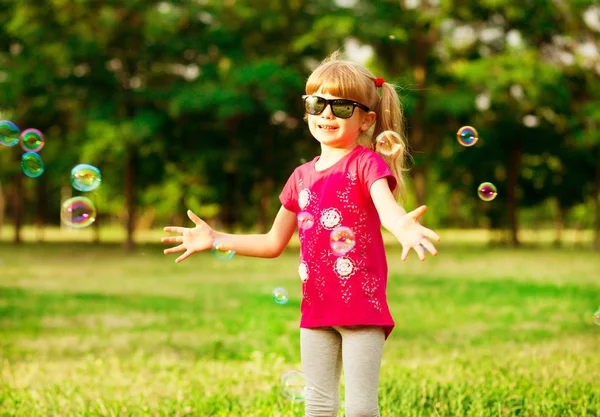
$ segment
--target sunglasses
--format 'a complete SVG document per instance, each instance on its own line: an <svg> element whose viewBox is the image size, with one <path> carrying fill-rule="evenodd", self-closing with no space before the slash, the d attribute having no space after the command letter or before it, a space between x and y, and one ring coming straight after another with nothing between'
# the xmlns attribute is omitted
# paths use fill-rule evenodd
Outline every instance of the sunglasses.
<svg viewBox="0 0 600 417"><path fill-rule="evenodd" d="M371 111L368 107L360 103L347 99L327 99L317 96L307 95L303 95L304 105L306 113L313 115L318 115L322 113L328 105L329 105L334 116L344 119L352 117L355 108L357 107L367 112Z"/></svg>

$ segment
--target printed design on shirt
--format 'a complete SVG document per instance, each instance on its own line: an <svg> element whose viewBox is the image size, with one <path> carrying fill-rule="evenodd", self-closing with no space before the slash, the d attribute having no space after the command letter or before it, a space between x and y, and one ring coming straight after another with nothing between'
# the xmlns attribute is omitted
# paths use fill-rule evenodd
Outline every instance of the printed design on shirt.
<svg viewBox="0 0 600 417"><path fill-rule="evenodd" d="M299 275L302 281L303 282L307 280L309 276L308 271L308 267L306 263L302 261L300 264L298 269Z"/></svg>
<svg viewBox="0 0 600 417"><path fill-rule="evenodd" d="M312 191L307 188L302 188L300 192L299 191L298 202L299 206L302 211L304 211L312 202L313 204L316 199L315 195Z"/></svg>
<svg viewBox="0 0 600 417"><path fill-rule="evenodd" d="M303 299L307 304L311 304L311 301L310 296L307 290L307 283L306 281L302 283L302 293Z"/></svg>
<svg viewBox="0 0 600 417"><path fill-rule="evenodd" d="M362 284L362 288L365 294L368 298L368 302L371 303L376 310L381 313L382 309L381 303L376 295L378 289L379 289L381 281L380 279L369 274L365 272Z"/></svg>
<svg viewBox="0 0 600 417"><path fill-rule="evenodd" d="M311 301L307 286L307 281L309 277L309 268L306 262L304 262L301 258L301 261L298 270L300 277L302 281L302 293L304 301L310 305Z"/></svg>
<svg viewBox="0 0 600 417"><path fill-rule="evenodd" d="M356 253L358 253L361 258L366 259L369 253L368 248L372 243L373 240L371 235L365 231L361 233L355 233L357 242L356 249ZM362 221L361 224L365 224Z"/></svg>
<svg viewBox="0 0 600 417"><path fill-rule="evenodd" d="M353 259L349 257L344 256L336 259L333 265L334 270L337 275L340 279L341 295L342 300L347 304L348 304L352 295L352 286L349 279L360 267Z"/></svg>
<svg viewBox="0 0 600 417"><path fill-rule="evenodd" d="M345 280L352 276L356 271L357 267L353 259L348 257L344 256L336 259L334 266L334 270L340 279Z"/></svg>
<svg viewBox="0 0 600 417"><path fill-rule="evenodd" d="M356 184L357 179L357 175L354 170L350 169L346 175L347 183L345 188L341 192L340 190L336 191L336 194L341 203L342 202L345 209L354 214L359 214L360 212L359 207L355 204L351 198L351 193Z"/></svg>
<svg viewBox="0 0 600 417"><path fill-rule="evenodd" d="M342 219L342 214L337 208L331 207L321 211L320 219L320 223L324 228L328 230L332 230L341 225Z"/></svg>

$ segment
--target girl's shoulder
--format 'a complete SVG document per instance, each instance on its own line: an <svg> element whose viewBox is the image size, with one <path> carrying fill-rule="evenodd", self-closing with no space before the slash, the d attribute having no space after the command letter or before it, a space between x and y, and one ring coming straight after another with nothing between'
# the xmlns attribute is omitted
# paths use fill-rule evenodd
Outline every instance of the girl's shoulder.
<svg viewBox="0 0 600 417"><path fill-rule="evenodd" d="M382 156L378 153L360 144L361 149L357 152L356 156L359 163L371 163L375 162L380 163L386 163Z"/></svg>

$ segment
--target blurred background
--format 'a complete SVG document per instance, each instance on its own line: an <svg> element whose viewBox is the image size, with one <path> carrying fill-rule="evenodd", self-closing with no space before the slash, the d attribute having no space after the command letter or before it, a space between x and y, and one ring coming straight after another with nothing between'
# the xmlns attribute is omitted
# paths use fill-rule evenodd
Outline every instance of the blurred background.
<svg viewBox="0 0 600 417"><path fill-rule="evenodd" d="M387 1L347 0L197 0L164 1L4 0L0 4L0 119L13 121L21 130L32 127L44 132L46 144L40 153L46 167L43 176L29 179L21 170L21 147L0 146L0 237L6 241L82 238L95 242L116 240L131 248L146 234L169 224L185 224L188 207L214 225L230 230L267 230L279 206L278 193L294 168L320 151L305 125L300 97L308 74L330 53L341 48L350 58L366 65L374 74L398 85L407 121L407 135L413 159L407 209L426 202L430 207L425 224L436 229L485 229L488 243L517 246L528 242L567 243L600 249L600 6L596 0L414 0ZM76 194L69 182L70 169L81 162L100 168L104 182L91 195L99 212L95 223L84 231L60 227L60 202ZM465 124L477 128L480 140L469 149L456 142L456 131ZM476 187L487 180L498 187L498 197L490 203L479 200Z"/></svg>

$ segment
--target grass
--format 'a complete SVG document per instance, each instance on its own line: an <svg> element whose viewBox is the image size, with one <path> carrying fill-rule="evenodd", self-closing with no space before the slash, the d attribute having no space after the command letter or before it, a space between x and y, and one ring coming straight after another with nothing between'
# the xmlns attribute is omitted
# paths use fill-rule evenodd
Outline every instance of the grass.
<svg viewBox="0 0 600 417"><path fill-rule="evenodd" d="M297 248L292 248L276 260L266 260L237 257L224 263L201 253L178 265L162 253L162 246L146 244L127 254L118 244L95 245L79 242L26 243L18 246L0 241L0 416L241 416L250 417L303 416L303 404L288 401L279 392L279 377L287 371L300 368L298 318L301 292L297 272ZM594 325L592 314L600 304L600 256L586 249L525 248L520 250L487 247L476 240L457 243L442 233L441 256L421 264L413 254L407 263L399 262L400 248L394 244L387 249L390 262L389 304L398 325L386 343L380 386L381 416L600 416L600 327ZM282 306L271 302L271 289L284 286L290 293L290 302Z"/></svg>

